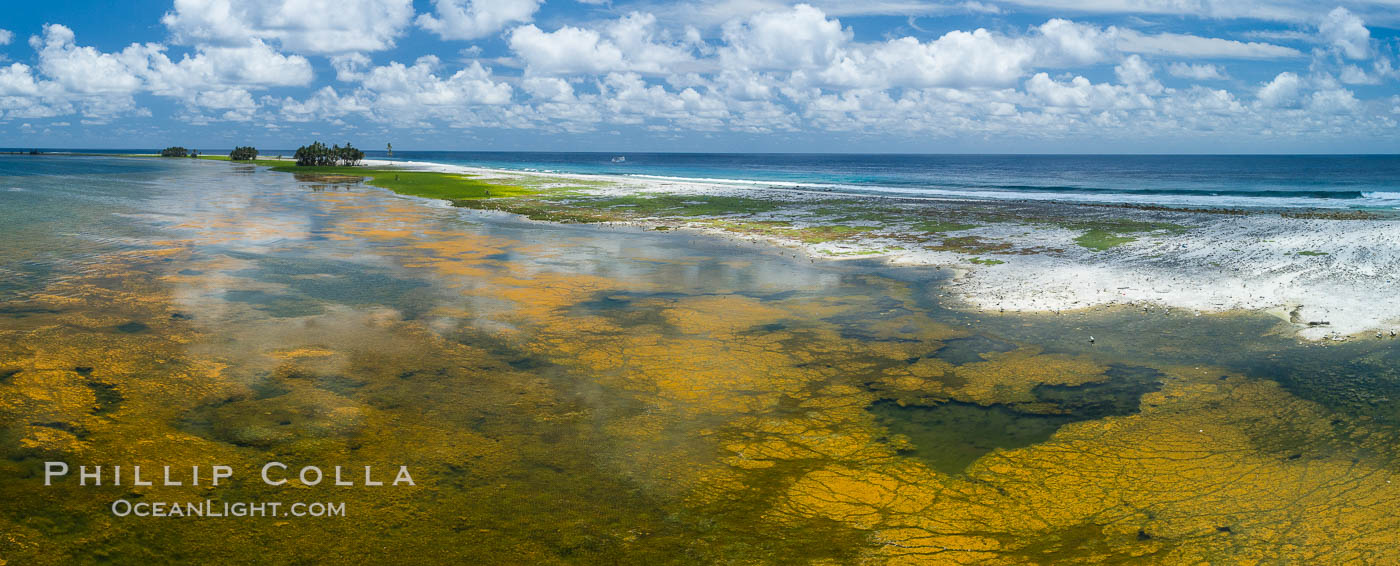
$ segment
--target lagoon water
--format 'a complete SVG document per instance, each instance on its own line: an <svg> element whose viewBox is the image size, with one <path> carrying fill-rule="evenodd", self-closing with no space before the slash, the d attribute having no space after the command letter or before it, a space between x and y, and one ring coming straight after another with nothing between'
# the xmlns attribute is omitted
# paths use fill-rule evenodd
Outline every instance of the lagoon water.
<svg viewBox="0 0 1400 566"><path fill-rule="evenodd" d="M775 250L688 235L605 227L553 225L451 208L357 184L334 184L234 163L114 157L0 156L0 479L0 558L13 564L142 563L189 559L218 562L609 564L822 563L1237 562L1388 562L1399 547L1400 459L1400 358L1392 341L1309 346L1277 332L1276 320L1254 315L1192 317L1130 311L1059 316L984 315L948 309L939 289L944 272L857 261L814 263ZM43 461L84 465L231 465L242 480L221 487L42 486ZM144 518L112 516L115 499L179 502L344 501L347 517ZM272 488L254 480L258 465L275 459L291 466L411 468L417 486Z"/></svg>

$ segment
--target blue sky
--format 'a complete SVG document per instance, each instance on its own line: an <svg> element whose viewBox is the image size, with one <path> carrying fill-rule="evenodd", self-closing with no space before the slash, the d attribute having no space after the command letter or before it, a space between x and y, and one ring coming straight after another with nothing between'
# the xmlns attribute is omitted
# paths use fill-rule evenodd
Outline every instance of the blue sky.
<svg viewBox="0 0 1400 566"><path fill-rule="evenodd" d="M24 3L8 7L0 28L0 147L149 148L175 144L212 149L248 144L287 149L316 139L371 148L478 150L958 152L1231 152L1397 152L1400 114L1400 5L1394 0L1317 3L1298 0L863 0L791 2L768 0L689 2L578 0L297 0L130 1L119 11L104 3Z"/></svg>

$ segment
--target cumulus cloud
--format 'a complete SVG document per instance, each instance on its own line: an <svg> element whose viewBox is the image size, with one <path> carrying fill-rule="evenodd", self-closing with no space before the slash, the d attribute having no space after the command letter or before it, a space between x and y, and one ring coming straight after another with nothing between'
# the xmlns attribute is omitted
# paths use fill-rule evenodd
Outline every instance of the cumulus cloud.
<svg viewBox="0 0 1400 566"><path fill-rule="evenodd" d="M411 67L395 62L370 70L362 84L390 106L420 106L429 110L439 108L479 104L492 105L504 104L510 100L512 89L509 84L494 81L490 72L477 61L445 77L439 75L440 60L430 55L418 58Z"/></svg>
<svg viewBox="0 0 1400 566"><path fill-rule="evenodd" d="M146 88L157 94L181 96L193 91L207 91L219 87L232 87L238 89L305 85L311 82L314 75L309 61L303 57L278 53L260 40L253 39L245 46L229 47L203 47L196 54L183 56L179 61L172 61L163 52L150 55L149 70L144 73Z"/></svg>
<svg viewBox="0 0 1400 566"><path fill-rule="evenodd" d="M68 91L83 94L129 94L139 89L142 84L140 75L147 68L149 58L162 50L157 44L132 44L119 53L105 53L88 46L78 46L75 42L75 34L65 26L57 24L45 25L43 35L30 37L30 45L38 54L40 71Z"/></svg>
<svg viewBox="0 0 1400 566"><path fill-rule="evenodd" d="M1041 39L1037 51L1040 63L1055 66L1067 66L1092 64L1105 60L1117 47L1119 31L1112 27L1106 29L1057 18L1048 21L1037 28Z"/></svg>
<svg viewBox="0 0 1400 566"><path fill-rule="evenodd" d="M564 26L552 32L545 32L532 24L518 27L511 32L508 39L509 48L525 63L527 71L536 74L561 74L594 73L623 70L654 73L669 69L692 58L687 50L679 44L668 42L657 34L654 15L634 12L604 26L603 31L569 26Z"/></svg>
<svg viewBox="0 0 1400 566"><path fill-rule="evenodd" d="M363 53L353 52L333 56L329 58L332 66L335 70L337 80L344 82L363 80L364 76L363 71L371 65L371 59Z"/></svg>
<svg viewBox="0 0 1400 566"><path fill-rule="evenodd" d="M1310 8L1312 15L1289 27L1309 30L1312 59L1293 47L1266 42L1276 36L1240 34L1251 41L1124 27L1053 17L1020 28L999 24L930 33L908 22L920 34L906 37L895 27L878 39L840 19L847 14L914 15L989 7L896 0L817 0L795 5L779 0L732 1L662 6L601 20L533 23L541 0L437 0L416 20L408 0L300 0L312 10L281 14L271 1L178 0L164 21L183 50L147 42L108 52L80 44L66 26L52 26L30 42L37 54L32 63L0 66L0 111L3 119L81 114L89 121L142 112L134 96L178 96L187 121L246 120L277 115L281 120L338 124L357 119L423 131L444 127L540 128L574 133L629 127L648 132L855 132L926 136L1130 137L1161 133L1256 132L1282 133L1375 131L1389 121L1369 119L1400 105L1357 98L1344 84L1375 84L1398 74L1357 14L1374 21L1372 12ZM442 39L476 39L504 31L506 57L478 59L492 47L447 47L469 61L447 64L435 56L377 64L372 52L387 49L413 24ZM1158 73L1198 82L1229 79L1219 62L1198 59L1251 59L1250 67L1267 66L1274 79L1241 88L1164 87ZM1093 0L1076 17L1118 4L1160 8L1162 13L1210 4L1222 12L1235 9L1216 1ZM335 76L298 95L266 90L315 84L311 61L301 54L324 56ZM667 20L688 9L724 20ZM497 77L493 66L520 68Z"/></svg>
<svg viewBox="0 0 1400 566"><path fill-rule="evenodd" d="M836 59L844 45L852 39L853 31L842 27L839 20L828 19L822 11L809 5L800 4L788 10L762 12L745 19L732 21L724 26L723 36L727 46L722 52L722 58L729 65L758 70L778 69L787 70L824 67Z"/></svg>
<svg viewBox="0 0 1400 566"><path fill-rule="evenodd" d="M1052 79L1047 73L1038 73L1026 81L1025 88L1027 92L1048 106L1067 109L1077 109L1091 111L1141 109L1153 107L1153 100L1145 93L1139 92L1131 85L1115 85L1103 83L1094 83L1082 76L1077 76L1068 81L1059 81Z"/></svg>
<svg viewBox="0 0 1400 566"><path fill-rule="evenodd" d="M352 91L342 93L331 87L323 87L304 100L289 97L268 101L277 104L284 119L297 122L341 118L354 114L400 126L430 126L432 120L442 120L465 127L483 125L480 114L494 112L511 101L514 90L508 83L495 80L490 70L477 61L448 74L437 57L430 55L418 58L411 65L395 62L365 69L358 75L359 86Z"/></svg>
<svg viewBox="0 0 1400 566"><path fill-rule="evenodd" d="M0 96L34 96L39 94L38 84L35 80L30 67L20 63L14 63L5 67L0 67Z"/></svg>
<svg viewBox="0 0 1400 566"><path fill-rule="evenodd" d="M12 95L22 91L33 97L26 106L42 105L51 108L81 108L86 117L105 120L124 112L139 112L132 95L146 93L180 98L201 107L232 112L224 114L231 119L247 119L256 106L250 91L269 87L306 85L313 79L310 62L303 57L278 53L259 39L251 39L242 46L207 46L173 61L165 52L165 46L151 43L130 45L120 51L104 52L90 46L79 45L72 30L60 24L45 25L43 35L31 37L30 44L37 52L38 64L34 71L23 65L8 67L3 79Z"/></svg>
<svg viewBox="0 0 1400 566"><path fill-rule="evenodd" d="M852 49L836 65L821 74L830 83L874 88L907 87L993 87L1014 84L1026 71L1036 52L1028 43L995 34L984 29L978 29L971 32L953 31L931 41L922 43L909 37L889 41L866 49Z"/></svg>
<svg viewBox="0 0 1400 566"><path fill-rule="evenodd" d="M1359 102L1354 96L1352 91L1341 88L1329 88L1316 91L1309 95L1307 102L1308 109L1316 113L1331 114L1345 114L1355 112L1359 106Z"/></svg>
<svg viewBox="0 0 1400 566"><path fill-rule="evenodd" d="M1265 107L1289 107L1297 104L1302 85L1302 81L1297 74L1290 72L1282 72L1269 82L1264 84L1259 90L1257 94L1259 102Z"/></svg>
<svg viewBox="0 0 1400 566"><path fill-rule="evenodd" d="M279 100L268 100L279 108L281 119L293 122L308 122L343 116L355 113L364 114L370 113L371 109L369 102L353 95L340 95L333 87L327 86L320 89L304 100L299 100L289 97Z"/></svg>
<svg viewBox="0 0 1400 566"><path fill-rule="evenodd" d="M1128 57L1115 67L1115 75L1121 84L1133 87L1137 91L1155 95L1161 93L1165 88L1156 80L1153 68L1141 57L1135 54Z"/></svg>
<svg viewBox="0 0 1400 566"><path fill-rule="evenodd" d="M434 0L434 14L420 14L416 20L418 26L437 35L443 39L466 40L481 38L500 31L510 24L520 22L529 22L543 0Z"/></svg>
<svg viewBox="0 0 1400 566"><path fill-rule="evenodd" d="M1330 11L1323 19L1318 29L1320 37L1331 47L1350 59L1364 59L1369 57L1371 53L1371 39L1369 30L1365 27L1364 22L1345 8L1339 6Z"/></svg>
<svg viewBox="0 0 1400 566"><path fill-rule="evenodd" d="M1224 80L1230 78L1223 67L1213 64L1189 64L1181 62L1174 62L1167 66L1168 73L1175 77L1197 80Z"/></svg>
<svg viewBox="0 0 1400 566"><path fill-rule="evenodd" d="M274 0L175 0L173 10L165 14L161 21L171 30L177 40L189 43L218 43L242 45L254 39L274 41L283 49L308 53L335 53L355 51L376 51L393 47L395 38L402 34L414 14L411 0L300 0L290 3Z"/></svg>
<svg viewBox="0 0 1400 566"><path fill-rule="evenodd" d="M7 45L11 43L13 39L13 32L5 29L0 29L0 45Z"/></svg>

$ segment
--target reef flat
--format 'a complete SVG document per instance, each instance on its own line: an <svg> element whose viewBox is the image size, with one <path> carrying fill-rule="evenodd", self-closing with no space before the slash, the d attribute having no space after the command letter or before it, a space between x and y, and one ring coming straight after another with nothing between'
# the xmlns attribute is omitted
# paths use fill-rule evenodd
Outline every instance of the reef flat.
<svg viewBox="0 0 1400 566"><path fill-rule="evenodd" d="M508 212L541 221L628 224L660 230L682 230L762 242L794 250L811 259L879 258L892 264L947 267L958 275L950 289L968 309L1049 313L1104 307L1188 310L1195 313L1266 312L1293 326L1291 331L1305 339L1348 339L1377 333L1387 339L1400 328L1400 303L1391 299L1400 291L1400 232L1393 211L1227 209L1193 209L1140 205L1109 205L846 194L774 183L737 184L696 180L507 171L419 162L368 161L365 169L368 183L406 194L444 200L460 207ZM433 182L409 180L411 175L436 175ZM284 163L278 171L300 170Z"/></svg>
<svg viewBox="0 0 1400 566"><path fill-rule="evenodd" d="M87 182L103 190L69 191L74 180L5 179L28 190L3 197L90 216L84 232L27 231L11 246L65 250L6 262L0 304L0 558L13 564L212 562L638 564L688 563L937 564L1288 562L1382 563L1396 561L1400 417L1387 396L1400 393L1400 357L1385 340L1318 345L1279 335L1270 316L1072 312L1056 317L977 312L943 296L950 271L893 266L874 260L815 262L732 241L630 227L544 223L402 197L349 180L305 179L259 167L187 161L141 171L94 174ZM414 485L370 489L238 481L219 486L43 485L44 461L139 464L186 469L214 461L253 471L266 462L413 470ZM347 516L331 518L146 518L113 516L114 500L343 501Z"/></svg>

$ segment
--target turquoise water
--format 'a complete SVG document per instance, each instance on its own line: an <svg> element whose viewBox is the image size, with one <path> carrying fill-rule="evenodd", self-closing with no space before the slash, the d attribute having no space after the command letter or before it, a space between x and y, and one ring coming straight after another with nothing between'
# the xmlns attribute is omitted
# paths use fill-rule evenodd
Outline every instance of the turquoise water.
<svg viewBox="0 0 1400 566"><path fill-rule="evenodd" d="M915 197L946 197L1203 207L1326 208L1394 209L1400 206L1400 155L943 155L651 153L398 151L393 159L509 169L636 176L661 180L703 179L743 186L779 186L845 193ZM386 158L384 151L368 151L369 158ZM264 155L277 155L278 150L264 150Z"/></svg>

